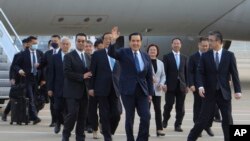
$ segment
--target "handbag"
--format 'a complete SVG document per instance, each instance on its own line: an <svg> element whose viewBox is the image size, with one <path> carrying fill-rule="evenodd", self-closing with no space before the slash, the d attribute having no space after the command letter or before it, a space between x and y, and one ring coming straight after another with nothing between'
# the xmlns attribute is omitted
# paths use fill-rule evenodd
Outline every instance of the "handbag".
<svg viewBox="0 0 250 141"><path fill-rule="evenodd" d="M39 86L36 90L35 95L35 104L37 111L39 111L43 109L45 105L46 102L47 90L44 84L43 86Z"/></svg>

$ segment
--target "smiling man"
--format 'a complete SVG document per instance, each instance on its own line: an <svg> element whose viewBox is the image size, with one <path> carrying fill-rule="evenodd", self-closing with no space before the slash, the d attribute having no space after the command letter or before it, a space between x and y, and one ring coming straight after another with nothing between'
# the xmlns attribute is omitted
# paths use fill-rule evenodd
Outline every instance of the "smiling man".
<svg viewBox="0 0 250 141"><path fill-rule="evenodd" d="M142 35L139 33L133 33L129 35L129 48L118 48L118 42L109 46L108 53L109 55L119 61L121 68L120 83L121 96L126 113L126 121L125 126L127 138L127 141L134 141L133 131L133 127L135 112L135 108L140 118L139 132L137 137L137 141L148 141L149 131L150 114L149 107L149 103L151 100L153 93L153 87L151 59L146 53L141 51L140 49L142 45ZM112 41L118 41L119 34L117 26L112 29Z"/></svg>

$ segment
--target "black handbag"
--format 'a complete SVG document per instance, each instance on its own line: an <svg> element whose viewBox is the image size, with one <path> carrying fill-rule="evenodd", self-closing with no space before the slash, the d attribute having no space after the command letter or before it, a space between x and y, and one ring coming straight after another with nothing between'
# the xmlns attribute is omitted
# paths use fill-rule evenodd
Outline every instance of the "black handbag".
<svg viewBox="0 0 250 141"><path fill-rule="evenodd" d="M46 103L47 90L44 84L43 86L39 86L37 90L36 88L35 97L35 104L37 111L39 111L43 109Z"/></svg>

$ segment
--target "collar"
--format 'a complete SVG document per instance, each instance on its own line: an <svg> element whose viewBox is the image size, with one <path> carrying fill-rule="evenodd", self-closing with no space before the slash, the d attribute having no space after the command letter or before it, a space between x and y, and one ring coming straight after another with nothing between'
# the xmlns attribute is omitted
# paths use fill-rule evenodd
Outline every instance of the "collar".
<svg viewBox="0 0 250 141"><path fill-rule="evenodd" d="M60 49L59 47L56 49L53 49L53 51L56 50L56 52L57 54Z"/></svg>
<svg viewBox="0 0 250 141"><path fill-rule="evenodd" d="M132 50L133 55L135 53L140 54L140 53L139 49L138 51L134 51Z"/></svg>
<svg viewBox="0 0 250 141"><path fill-rule="evenodd" d="M79 51L77 48L76 51L80 56L82 52L84 54L85 53L83 49L83 51Z"/></svg>
<svg viewBox="0 0 250 141"><path fill-rule="evenodd" d="M33 50L29 49L29 52L32 53L34 52L35 54L36 50Z"/></svg>
<svg viewBox="0 0 250 141"><path fill-rule="evenodd" d="M172 51L174 55L180 55L180 52L175 52L173 49Z"/></svg>
<svg viewBox="0 0 250 141"><path fill-rule="evenodd" d="M199 51L200 56L203 54L199 49L198 53Z"/></svg>
<svg viewBox="0 0 250 141"><path fill-rule="evenodd" d="M68 53L69 52L63 53L65 52L61 51L61 54L65 54L64 55Z"/></svg>
<svg viewBox="0 0 250 141"><path fill-rule="evenodd" d="M219 53L217 54L221 54L223 49L222 47L219 51L218 51L213 50L214 55L217 51Z"/></svg>

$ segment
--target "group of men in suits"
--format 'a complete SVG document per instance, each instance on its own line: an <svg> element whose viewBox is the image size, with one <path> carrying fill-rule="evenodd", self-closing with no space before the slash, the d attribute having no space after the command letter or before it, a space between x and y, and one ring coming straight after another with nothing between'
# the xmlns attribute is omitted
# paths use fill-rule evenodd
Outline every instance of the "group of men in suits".
<svg viewBox="0 0 250 141"><path fill-rule="evenodd" d="M195 114L198 114L195 124L187 139L189 141L195 141L201 134L201 132L204 128L210 136L214 136L210 128L214 115L216 103L222 114L222 127L225 141L229 141L229 126L233 124L231 99L230 78L232 79L235 92L234 97L239 100L241 96L241 90L239 77L235 57L233 53L222 48L223 44L223 35L218 31L213 31L209 33L208 39L201 39L200 43L204 41L209 43L210 50L206 52L205 48L201 55L198 62L193 69L198 70L192 75L195 75L193 85L189 85L188 59L183 55L180 54L180 50L182 42L180 38L174 38L172 41L172 52L164 56L163 61L165 68L167 91L165 97L166 103L164 107L163 120L163 126L166 128L175 99L176 101L176 114L175 131L182 132L181 124L185 113L184 102L186 94L190 86L193 92L198 91L199 95L202 99L201 109ZM149 59L147 55L140 51L142 39L141 33L133 33L129 35L129 48L119 48L120 46L115 41L119 36L118 28L114 27L112 31L114 41L108 49L108 54L112 57L119 61L121 67L120 82L120 88L121 96L126 113L126 123L125 125L127 137L127 141L134 141L133 131L134 113L136 107L140 120L139 132L136 140L148 140L150 114L148 109L148 105L154 92L152 88L152 67Z"/></svg>
<svg viewBox="0 0 250 141"><path fill-rule="evenodd" d="M149 105L154 94L152 65L149 55L141 51L142 41L142 35L139 33L133 33L129 35L129 48L124 47L124 40L120 35L118 27L114 27L111 31L104 34L102 38L102 44L104 48L96 51L92 54L87 54L84 50L87 40L86 34L82 33L78 33L75 38L76 49L69 53L70 43L69 39L65 38L60 42L60 36L52 36L52 38L58 38L59 41L52 41L52 50L46 52L45 55L37 49L37 38L32 38L31 43L19 56L13 68L19 75L24 77L28 92L27 95L30 99L30 115L35 124L41 121L37 116L36 109L34 105L34 88L37 84L33 82L40 78L42 83L46 83L48 94L51 98L52 103L51 107L52 113L52 124L55 123L55 133L59 132L62 124L64 125L62 136L62 141L68 141L71 135L71 132L76 124L75 134L77 141L85 141L84 129L88 113L88 108L89 96L95 98L95 102L93 108L99 107L100 121L102 125L102 132L105 141L111 141L114 134L119 123L122 110L120 95L126 114L125 128L127 137L127 141L134 141L133 128L135 113L135 108L140 118L139 132L136 141L148 141L149 137L149 132L150 114ZM201 108L194 111L194 119L195 124L188 137L188 141L195 141L204 129L211 134L209 122L214 113L215 106L217 103L222 115L222 125L225 141L229 141L229 125L232 124L231 105L231 92L229 82L231 76L234 86L236 99L241 98L241 90L235 58L233 53L222 49L223 39L221 32L214 31L209 34L208 38L201 38L200 45L204 41L209 44L212 50L202 49L191 57L189 64L187 58L179 52L183 41L179 38L172 39L172 52L164 56L163 60L166 77L166 88L165 103L163 115L163 127L166 128L174 102L176 101L176 112L175 131L180 132L184 131L181 127L185 112L185 108L184 103L188 87L194 92L195 99L199 99ZM48 68L45 74L40 71L46 67Z"/></svg>
<svg viewBox="0 0 250 141"><path fill-rule="evenodd" d="M209 45L211 49L205 53L202 53L197 70L196 77L196 83L199 93L202 98L202 103L200 112L198 118L190 132L188 136L187 141L193 141L197 140L203 129L207 129L210 120L214 113L215 106L217 105L221 112L222 118L222 126L224 137L224 141L229 141L230 139L229 130L229 126L233 124L232 114L232 110L230 82L230 77L232 80L235 94L233 95L237 99L241 99L241 89L239 77L235 57L233 53L222 48L223 44L223 37L221 33L217 31L210 32L208 37Z"/></svg>

